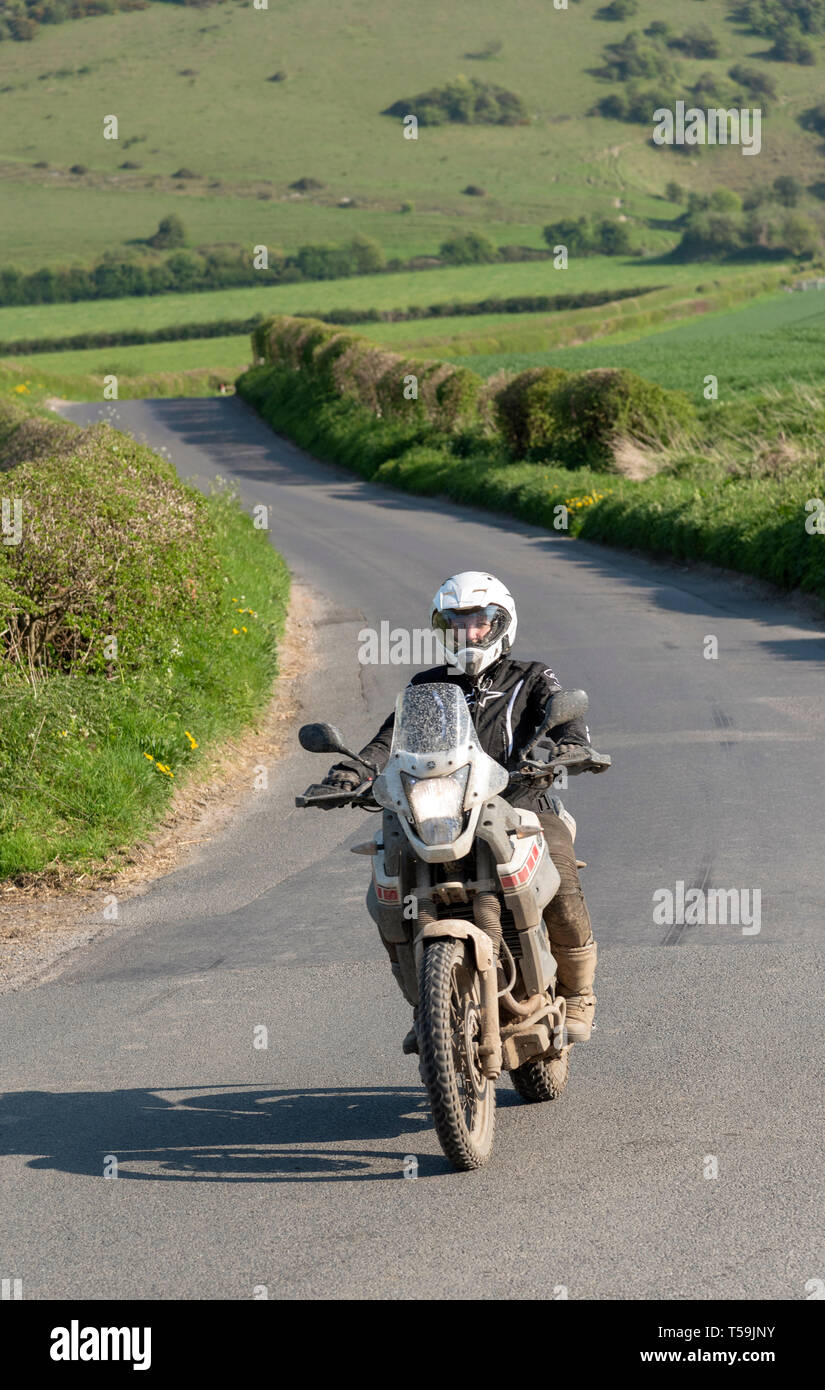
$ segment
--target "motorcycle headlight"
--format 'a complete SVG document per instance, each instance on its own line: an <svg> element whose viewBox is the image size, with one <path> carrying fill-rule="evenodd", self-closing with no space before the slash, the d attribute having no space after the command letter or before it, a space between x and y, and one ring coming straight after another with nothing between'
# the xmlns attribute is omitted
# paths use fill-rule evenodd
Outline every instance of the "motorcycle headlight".
<svg viewBox="0 0 825 1390"><path fill-rule="evenodd" d="M418 835L428 845L452 843L460 836L463 823L463 802L469 774L469 765L447 776L418 779L402 772L402 780Z"/></svg>

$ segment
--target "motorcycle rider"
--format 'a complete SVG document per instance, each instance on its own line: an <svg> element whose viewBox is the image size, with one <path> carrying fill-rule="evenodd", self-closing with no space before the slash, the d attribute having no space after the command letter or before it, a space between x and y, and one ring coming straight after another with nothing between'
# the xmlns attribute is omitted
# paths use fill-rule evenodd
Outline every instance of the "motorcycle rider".
<svg viewBox="0 0 825 1390"><path fill-rule="evenodd" d="M539 662L519 661L510 655L517 629L516 605L506 586L490 574L468 570L450 577L438 590L431 604L431 622L446 664L415 674L409 684L456 681L464 693L481 747L513 774L518 766L518 756L543 721L548 700L561 687L552 669ZM590 1039L596 999L593 989L597 952L588 910L581 887L572 837L553 791L538 789L513 776L504 796L510 803L537 812L550 854L561 878L560 889L546 906L543 915L557 964L559 992L566 998L568 1039L573 1043ZM394 711L358 755L383 770L390 751L394 719ZM564 751L590 745L589 731L583 720L575 719L551 729L547 736ZM323 783L338 791L351 791L364 783L365 775L344 762L333 765ZM393 944L382 937L399 984L403 987ZM414 1026L402 1044L406 1053L419 1051Z"/></svg>

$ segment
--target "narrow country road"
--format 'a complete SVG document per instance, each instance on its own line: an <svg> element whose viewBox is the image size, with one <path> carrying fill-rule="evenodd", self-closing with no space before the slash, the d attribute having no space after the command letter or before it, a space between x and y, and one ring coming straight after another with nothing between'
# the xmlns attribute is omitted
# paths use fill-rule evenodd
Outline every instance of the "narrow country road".
<svg viewBox="0 0 825 1390"><path fill-rule="evenodd" d="M359 665L357 635L362 626L425 627L430 595L450 572L484 567L506 581L519 602L518 655L548 658L564 685L589 690L594 744L615 758L608 775L575 780L564 798L578 819L584 882L599 944L597 1029L590 1044L574 1048L570 1088L557 1105L525 1106L503 1079L494 1159L479 1174L453 1174L432 1133L415 1062L399 1051L409 1017L363 903L369 862L347 851L364 834L363 814L295 811L292 797L328 765L296 747L226 829L189 863L122 908L119 930L64 959L55 977L1 1001L0 1274L23 1280L25 1298L249 1299L263 1285L273 1299L341 1298L804 1299L806 1282L823 1277L823 921L825 917L825 642L822 626L747 586L649 562L468 509L381 489L312 459L273 434L238 398L122 402L66 408L80 423L103 417L170 455L181 475L205 487L217 475L237 481L245 506L268 505L272 542L324 599L319 668L305 681L304 717L330 719L358 747L387 713L410 668ZM761 892L761 928L656 921L653 894L678 885ZM118 1181L103 1178L109 1155L118 1158ZM252 1046L259 1024L269 1029L267 1049ZM718 638L718 659L705 659L706 637ZM418 1179L403 1177L415 1157Z"/></svg>

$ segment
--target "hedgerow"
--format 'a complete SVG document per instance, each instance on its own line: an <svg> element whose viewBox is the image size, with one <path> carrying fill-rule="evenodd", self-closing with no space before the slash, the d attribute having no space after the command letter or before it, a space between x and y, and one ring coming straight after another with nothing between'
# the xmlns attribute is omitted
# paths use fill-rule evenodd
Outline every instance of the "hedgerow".
<svg viewBox="0 0 825 1390"><path fill-rule="evenodd" d="M204 497L179 481L170 463L103 424L86 430L6 403L0 409L0 464L4 495L21 503L20 541L0 547L0 877L16 878L43 872L56 876L118 857L162 815L177 777L215 745L253 720L271 692L288 590L287 567L226 491Z"/></svg>
<svg viewBox="0 0 825 1390"><path fill-rule="evenodd" d="M737 453L720 438L714 417L700 421L687 400L623 370L567 373L558 369L533 369L508 382L492 383L493 429L486 422L490 387L479 393L476 422L462 429L444 429L421 413L378 415L368 402L323 385L311 368L314 355L329 341L330 329L282 320L258 328L256 340L269 351L269 361L246 372L236 383L238 392L277 430L321 458L342 464L369 478L417 493L486 507L557 531L669 556L700 559L813 593L825 601L825 536L811 531L811 499L825 498L825 471L819 453L801 438L793 449L784 441L787 412L766 401L781 437L774 443L746 435L766 412L749 402L750 415L730 422L744 443ZM618 437L627 440L673 439L671 446L651 445L655 474L639 482L634 474L618 474L611 445ZM791 415L798 416L803 404L791 401ZM807 400L802 416L809 421L813 407Z"/></svg>

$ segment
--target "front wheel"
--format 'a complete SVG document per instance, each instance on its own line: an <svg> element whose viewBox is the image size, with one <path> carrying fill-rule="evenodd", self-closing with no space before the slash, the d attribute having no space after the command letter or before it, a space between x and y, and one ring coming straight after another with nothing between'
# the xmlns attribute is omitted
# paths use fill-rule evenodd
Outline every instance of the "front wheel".
<svg viewBox="0 0 825 1390"><path fill-rule="evenodd" d="M428 1091L436 1132L445 1155L456 1168L465 1172L486 1164L492 1150L495 1124L495 1085L481 1070L478 1053L481 1036L481 984L470 947L460 938L433 939L425 947L419 975L419 1007L417 1026L421 1064L421 1074Z"/></svg>
<svg viewBox="0 0 825 1390"><path fill-rule="evenodd" d="M526 1062L510 1072L510 1077L517 1092L524 1100L533 1103L558 1099L566 1088L569 1076L570 1047L567 1046L560 1057L544 1060L540 1058Z"/></svg>

